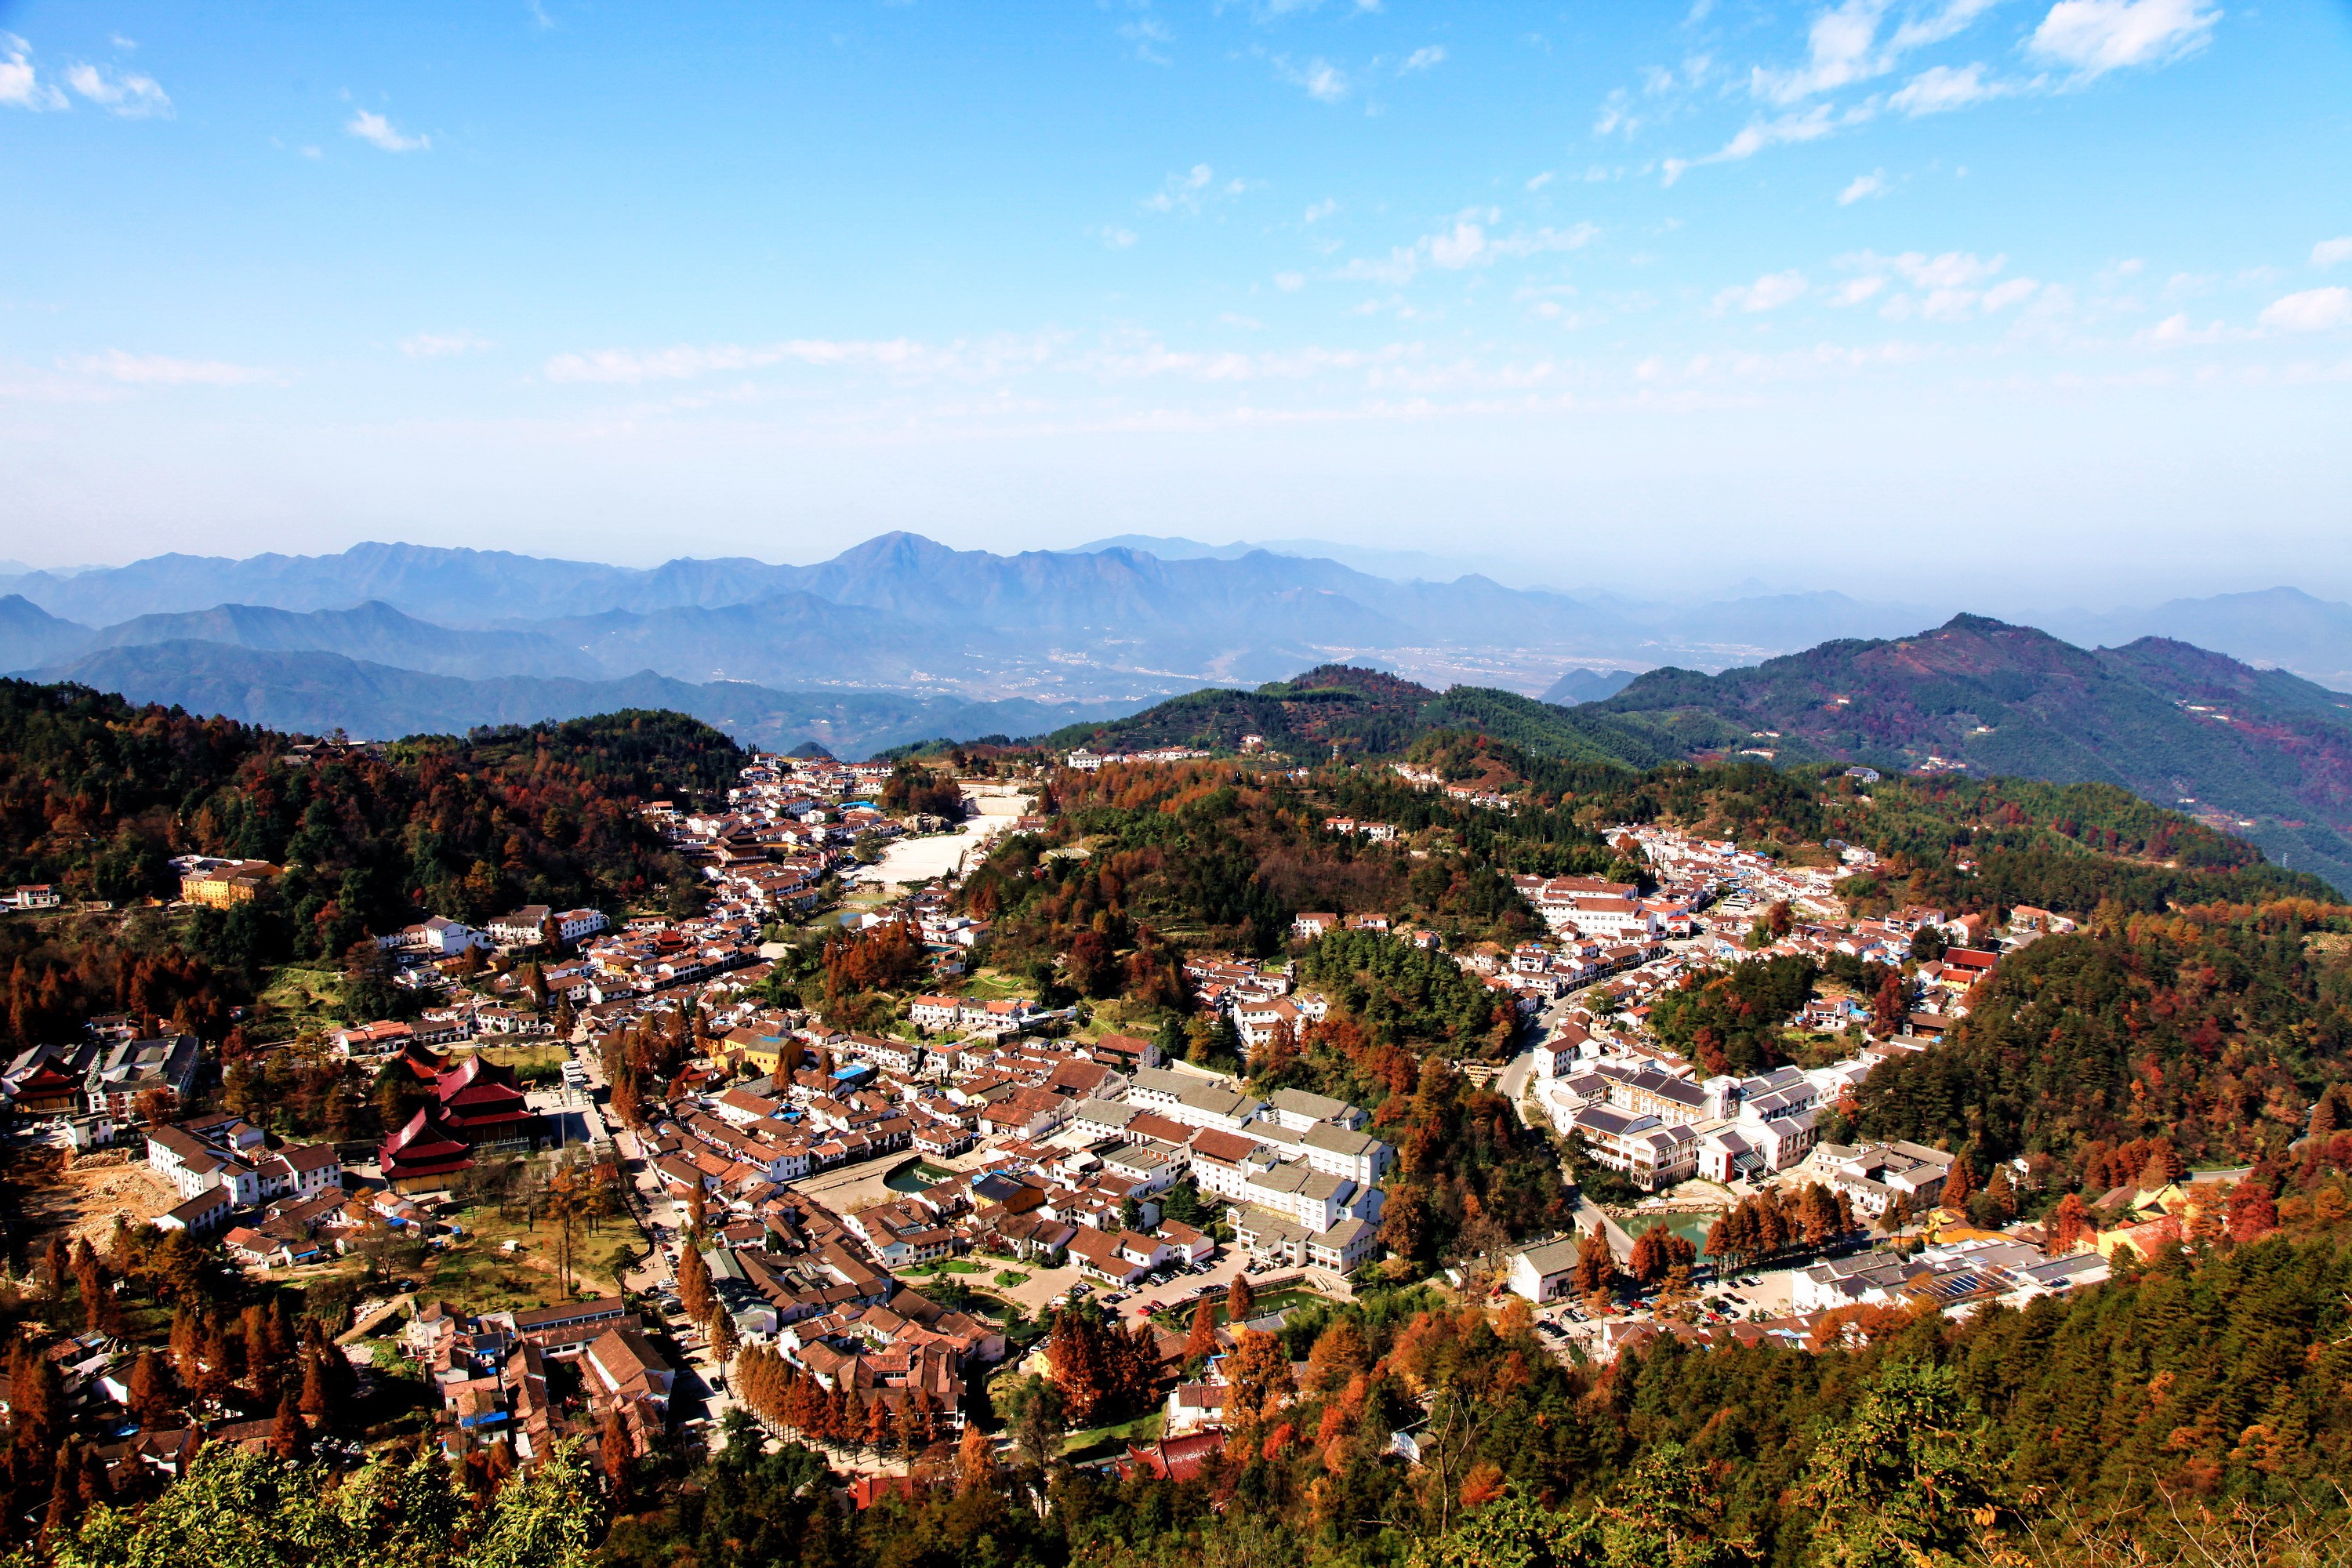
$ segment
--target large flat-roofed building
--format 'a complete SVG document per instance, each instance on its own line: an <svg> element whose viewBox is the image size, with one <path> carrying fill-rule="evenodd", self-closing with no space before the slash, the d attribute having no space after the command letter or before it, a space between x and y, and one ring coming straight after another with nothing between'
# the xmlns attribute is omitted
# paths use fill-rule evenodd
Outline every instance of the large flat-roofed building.
<svg viewBox="0 0 2352 1568"><path fill-rule="evenodd" d="M180 892L184 901L223 909L251 900L281 872L278 866L262 860L224 860L209 862L183 874Z"/></svg>

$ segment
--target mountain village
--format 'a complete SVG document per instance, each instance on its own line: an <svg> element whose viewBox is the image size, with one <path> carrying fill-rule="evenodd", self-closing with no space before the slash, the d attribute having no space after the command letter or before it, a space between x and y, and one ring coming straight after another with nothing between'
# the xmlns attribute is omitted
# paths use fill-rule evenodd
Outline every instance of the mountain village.
<svg viewBox="0 0 2352 1568"><path fill-rule="evenodd" d="M646 1452L747 1403L766 1419L797 1398L854 1469L884 1479L959 1429L991 1376L1040 1368L1034 1327L1082 1298L1150 1333L1169 1402L1156 1436L1109 1450L1113 1467L1179 1474L1220 1440L1221 1358L1243 1325L1227 1305L1346 1300L1383 1265L1383 1184L1399 1160L1363 1105L1292 1089L1251 1092L1251 1064L1304 1037L1334 1005L1290 960L1190 952L1181 967L1191 1007L1239 1043L1240 1062L1208 1067L973 970L992 934L954 896L997 841L940 814L882 809L890 766L759 754L717 807L647 803L642 816L699 869L707 905L691 915L523 907L474 927L437 912L376 940L404 1016L333 1028L315 1043L414 1109L378 1143L286 1141L221 1104L222 1061L191 1034L147 1034L132 1017L91 1018L82 1037L30 1047L0 1076L19 1134L56 1142L88 1171L142 1165L170 1199L141 1216L101 1208L66 1216L80 1235L144 1224L252 1277L358 1281L342 1378L420 1380L448 1453L527 1466L572 1432ZM2097 1224L2058 1247L2036 1226L1979 1230L1945 1194L1952 1156L1916 1145L1823 1142L1816 1123L1884 1061L1932 1047L2004 954L2072 922L2021 908L2000 931L1927 908L1852 918L1837 889L1874 858L1838 843L1830 867L1804 867L1648 824L1607 830L1647 885L1589 877L1517 877L1542 935L1448 952L1439 935L1370 911L1298 912L1288 933L1294 956L1336 931L1372 932L1449 960L1507 1006L1517 1035L1508 1063L1483 1068L1523 1119L1631 1191L1623 1203L1580 1202L1576 1229L1446 1271L1453 1288L1517 1294L1560 1355L1603 1362L1647 1336L1817 1343L1868 1331L1854 1308L1923 1300L1954 1314L2098 1281L2115 1246L2139 1246L2208 1205L2192 1186L2110 1194ZM1812 996L1787 1022L1843 1045L1814 1066L1713 1073L1658 1041L1648 1024L1658 999L1729 963L1781 958L1859 960L1902 977L1892 997ZM284 1446L289 1416L123 1426L144 1352L99 1325L39 1345L111 1471L178 1474L199 1440ZM845 937L900 940L917 957L895 1018L853 1028L772 998L790 927L815 916ZM487 1184L521 1168L547 1220L499 1245L559 1258L535 1307L445 1300L417 1280L433 1259L479 1249ZM1817 1189L1835 1212L1792 1259L1650 1269L1633 1233ZM180 870L189 904L249 900L277 868L191 858ZM1047 775L997 789L991 830L1032 831ZM892 855L957 834L947 874L888 881ZM583 1225L635 1237L590 1291ZM678 1063L659 1100L633 1088L631 1055L655 1047ZM1193 758L1078 753L1068 768L1145 770ZM1387 845L1395 826L1331 815L1324 830ZM509 1064L520 1050L555 1067L527 1080ZM1503 795L1460 790L1472 808L1511 811ZM174 1352L191 1387L203 1380L198 1350ZM1412 787L1446 786L1400 763Z"/></svg>

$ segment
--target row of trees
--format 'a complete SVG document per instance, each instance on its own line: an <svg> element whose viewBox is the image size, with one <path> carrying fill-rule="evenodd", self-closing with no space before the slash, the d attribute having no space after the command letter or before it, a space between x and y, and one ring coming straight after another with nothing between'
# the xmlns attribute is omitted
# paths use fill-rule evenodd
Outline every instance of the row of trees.
<svg viewBox="0 0 2352 1568"><path fill-rule="evenodd" d="M954 1413L938 1409L926 1389L894 1390L824 1387L814 1376L766 1344L746 1347L735 1359L733 1376L736 1396L769 1431L792 1432L810 1442L845 1449L912 1456L932 1446L950 1427Z"/></svg>
<svg viewBox="0 0 2352 1568"><path fill-rule="evenodd" d="M1817 1248L1860 1231L1861 1226L1849 1195L1842 1192L1833 1194L1821 1183L1809 1183L1792 1198L1776 1188L1768 1188L1737 1204L1711 1225L1705 1251L1731 1268L1747 1267L1799 1247Z"/></svg>

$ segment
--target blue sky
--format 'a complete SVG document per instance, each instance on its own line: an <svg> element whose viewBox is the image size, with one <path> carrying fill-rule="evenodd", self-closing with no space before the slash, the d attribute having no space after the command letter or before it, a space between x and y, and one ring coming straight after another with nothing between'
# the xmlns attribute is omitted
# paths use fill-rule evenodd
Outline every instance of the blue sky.
<svg viewBox="0 0 2352 1568"><path fill-rule="evenodd" d="M0 556L52 565L183 550L326 550L383 537L646 563L682 552L810 560L892 526L1003 550L1122 532L1331 539L1507 558L1529 580L1657 594L1748 577L1891 597L1959 585L2007 606L2292 583L2352 595L2352 5L2201 0L1938 0L1669 7L1287 4L625 5L556 0L388 6L0 4Z"/></svg>

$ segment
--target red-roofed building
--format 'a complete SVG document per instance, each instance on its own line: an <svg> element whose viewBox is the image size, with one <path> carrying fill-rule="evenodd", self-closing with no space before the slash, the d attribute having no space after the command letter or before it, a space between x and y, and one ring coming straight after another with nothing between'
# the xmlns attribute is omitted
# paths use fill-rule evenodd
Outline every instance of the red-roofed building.
<svg viewBox="0 0 2352 1568"><path fill-rule="evenodd" d="M1146 1474L1159 1479L1183 1481L1196 1478L1210 1457L1222 1449L1225 1438L1223 1431L1212 1431L1146 1444L1128 1444L1126 1457L1116 1466L1124 1479Z"/></svg>
<svg viewBox="0 0 2352 1568"><path fill-rule="evenodd" d="M435 1106L422 1107L400 1131L380 1147L379 1163L384 1180L395 1192L412 1192L444 1186L451 1176L472 1166L472 1146L441 1121Z"/></svg>
<svg viewBox="0 0 2352 1568"><path fill-rule="evenodd" d="M531 1139L538 1122L511 1069L493 1063L477 1052L436 1078L435 1088L436 1109L450 1131L474 1144Z"/></svg>

